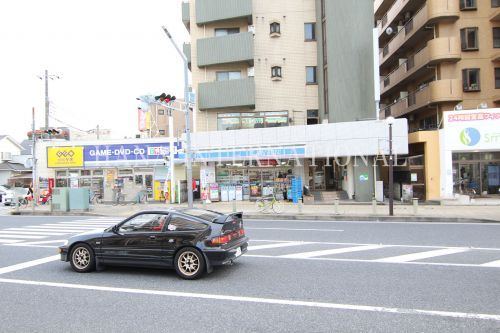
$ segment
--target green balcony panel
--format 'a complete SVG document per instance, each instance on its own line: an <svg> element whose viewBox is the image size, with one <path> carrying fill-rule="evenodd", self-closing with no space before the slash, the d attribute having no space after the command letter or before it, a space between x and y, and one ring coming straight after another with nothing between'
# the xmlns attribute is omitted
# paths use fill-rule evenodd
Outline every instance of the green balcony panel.
<svg viewBox="0 0 500 333"><path fill-rule="evenodd" d="M183 46L183 52L187 59L188 63L191 63L191 44L189 43L184 43Z"/></svg>
<svg viewBox="0 0 500 333"><path fill-rule="evenodd" d="M255 108L255 83L253 78L247 78L243 79L220 81L200 83L198 87L198 105L200 110L218 109L236 107L242 107Z"/></svg>
<svg viewBox="0 0 500 333"><path fill-rule="evenodd" d="M190 3L188 2L183 2L182 5L182 20L187 29L189 30L190 24Z"/></svg>
<svg viewBox="0 0 500 333"><path fill-rule="evenodd" d="M214 22L239 18L247 17L250 23L252 19L252 0L196 0L196 23L199 25Z"/></svg>
<svg viewBox="0 0 500 333"><path fill-rule="evenodd" d="M224 36L199 39L197 41L197 52L198 66L201 67L219 64L235 63L240 62L248 62L252 67L254 58L254 46L253 33L249 32L242 33Z"/></svg>

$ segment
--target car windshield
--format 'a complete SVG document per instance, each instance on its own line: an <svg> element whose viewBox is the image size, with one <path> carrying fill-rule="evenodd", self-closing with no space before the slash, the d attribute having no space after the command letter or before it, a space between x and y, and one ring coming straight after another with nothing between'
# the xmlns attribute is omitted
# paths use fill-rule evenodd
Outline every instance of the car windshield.
<svg viewBox="0 0 500 333"><path fill-rule="evenodd" d="M199 209L189 209L181 211L185 214L186 214L200 218L207 221L211 221L217 218L223 214L212 211Z"/></svg>

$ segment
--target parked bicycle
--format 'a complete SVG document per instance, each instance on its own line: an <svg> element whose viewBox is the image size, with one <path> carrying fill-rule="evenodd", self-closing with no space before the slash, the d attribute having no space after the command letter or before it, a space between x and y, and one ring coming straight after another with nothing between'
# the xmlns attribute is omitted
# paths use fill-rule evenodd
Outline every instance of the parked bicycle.
<svg viewBox="0 0 500 333"><path fill-rule="evenodd" d="M32 199L30 196L27 196L23 197L18 197L17 205L20 207L24 208L28 208L27 207L29 203Z"/></svg>
<svg viewBox="0 0 500 333"><path fill-rule="evenodd" d="M120 192L116 194L115 200L113 204L114 206L119 205L126 205L125 201L125 194L124 194Z"/></svg>
<svg viewBox="0 0 500 333"><path fill-rule="evenodd" d="M92 193L89 202L91 204L101 204L102 202L102 198L100 192L96 191Z"/></svg>
<svg viewBox="0 0 500 333"><path fill-rule="evenodd" d="M282 201L277 199L274 193L272 195L268 197L264 197L256 201L256 208L258 212L267 212L270 210L277 214L281 213L283 211L284 205Z"/></svg>

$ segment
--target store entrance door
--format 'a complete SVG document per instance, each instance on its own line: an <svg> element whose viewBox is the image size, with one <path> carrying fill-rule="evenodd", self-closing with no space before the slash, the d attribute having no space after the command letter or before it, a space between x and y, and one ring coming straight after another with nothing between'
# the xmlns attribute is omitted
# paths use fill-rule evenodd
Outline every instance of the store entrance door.
<svg viewBox="0 0 500 333"><path fill-rule="evenodd" d="M480 163L475 162L475 163L460 162L453 164L453 172L455 188L456 193L465 194L480 194L482 191L481 187Z"/></svg>

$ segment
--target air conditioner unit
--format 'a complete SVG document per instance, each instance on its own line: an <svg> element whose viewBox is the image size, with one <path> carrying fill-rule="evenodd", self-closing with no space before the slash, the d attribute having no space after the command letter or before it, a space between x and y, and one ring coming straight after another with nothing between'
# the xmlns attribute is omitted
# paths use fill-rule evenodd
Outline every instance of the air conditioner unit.
<svg viewBox="0 0 500 333"><path fill-rule="evenodd" d="M252 65L252 67L249 67L247 70L247 76L250 77L254 77L255 75L255 69Z"/></svg>
<svg viewBox="0 0 500 333"><path fill-rule="evenodd" d="M400 94L400 99L403 99L407 97L408 95L408 91L401 91Z"/></svg>
<svg viewBox="0 0 500 333"><path fill-rule="evenodd" d="M1 152L0 157L1 155L1 160L7 161L12 159L12 155L11 152Z"/></svg>
<svg viewBox="0 0 500 333"><path fill-rule="evenodd" d="M405 63L407 62L407 58L399 58L399 66L400 66Z"/></svg>
<svg viewBox="0 0 500 333"><path fill-rule="evenodd" d="M253 32L251 33L255 34L255 26L253 25L249 25L248 28L248 32Z"/></svg>

